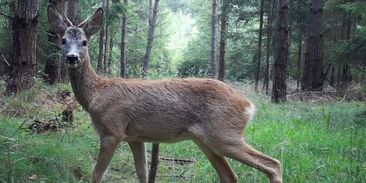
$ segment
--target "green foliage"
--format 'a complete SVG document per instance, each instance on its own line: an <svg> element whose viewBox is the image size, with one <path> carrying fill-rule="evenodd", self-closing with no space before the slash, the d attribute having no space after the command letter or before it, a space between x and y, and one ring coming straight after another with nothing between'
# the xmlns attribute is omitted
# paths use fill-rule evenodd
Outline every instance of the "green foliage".
<svg viewBox="0 0 366 183"><path fill-rule="evenodd" d="M366 2L362 0L358 0L351 2L347 2L343 4L342 4L338 6L342 8L346 11L350 11L353 14L361 16L364 19L366 19L366 14L365 10L366 6Z"/></svg>

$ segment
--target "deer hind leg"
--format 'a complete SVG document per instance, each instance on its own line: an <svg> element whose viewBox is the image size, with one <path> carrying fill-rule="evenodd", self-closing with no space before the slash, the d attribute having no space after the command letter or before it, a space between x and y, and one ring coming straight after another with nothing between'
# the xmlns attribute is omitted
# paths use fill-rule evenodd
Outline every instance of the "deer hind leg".
<svg viewBox="0 0 366 183"><path fill-rule="evenodd" d="M99 183L101 180L108 166L110 161L112 158L116 148L118 147L120 141L119 139L112 136L101 136L101 141L99 153L97 161L97 164L95 165L92 177L92 183Z"/></svg>
<svg viewBox="0 0 366 183"><path fill-rule="evenodd" d="M281 166L279 161L268 156L256 150L249 145L245 143L244 139L242 137L238 142L230 143L226 143L223 145L219 147L221 147L219 151L225 156L234 159L259 170L266 174L269 178L271 183L282 183L282 181Z"/></svg>
<svg viewBox="0 0 366 183"><path fill-rule="evenodd" d="M215 169L218 174L220 178L220 182L223 183L236 183L237 181L237 177L235 173L233 172L225 158L222 156L220 156L213 152L209 147L205 145L201 142L197 140L195 141L194 141L200 148L203 151L207 158Z"/></svg>
<svg viewBox="0 0 366 183"><path fill-rule="evenodd" d="M136 173L139 179L140 183L147 183L147 171L146 156L146 152L144 143L140 142L129 142L129 145L132 151L134 159L136 169Z"/></svg>

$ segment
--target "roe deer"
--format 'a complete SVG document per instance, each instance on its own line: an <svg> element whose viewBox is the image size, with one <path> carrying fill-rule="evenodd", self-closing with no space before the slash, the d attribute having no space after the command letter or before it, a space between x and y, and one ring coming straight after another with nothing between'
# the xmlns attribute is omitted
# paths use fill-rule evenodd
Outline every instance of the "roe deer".
<svg viewBox="0 0 366 183"><path fill-rule="evenodd" d="M231 87L217 80L207 79L179 79L154 81L125 79L119 78L111 79L98 76L92 68L90 62L87 45L92 35L97 32L100 27L103 17L103 11L100 7L94 15L82 23L76 26L64 19L53 6L48 6L48 19L51 29L62 36L62 48L65 60L67 64L72 88L77 100L86 111L90 114L93 126L100 136L100 152L92 176L92 183L100 182L116 149L121 141L126 141L131 148L134 158L137 175L141 183L147 183L146 156L144 142L175 142L185 140L193 140L204 153L218 174L221 182L237 182L237 177L230 167L225 157L231 158L258 169L267 175L271 183L282 183L282 178L280 162L254 149L245 142L243 136L243 130L254 114L256 108L248 99L234 91Z"/></svg>

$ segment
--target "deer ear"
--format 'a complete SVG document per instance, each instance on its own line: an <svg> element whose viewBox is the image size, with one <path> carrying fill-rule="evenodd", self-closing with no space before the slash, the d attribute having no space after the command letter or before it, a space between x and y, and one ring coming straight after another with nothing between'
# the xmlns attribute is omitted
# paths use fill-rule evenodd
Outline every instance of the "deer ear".
<svg viewBox="0 0 366 183"><path fill-rule="evenodd" d="M64 22L62 17L54 6L50 5L49 5L47 10L48 16L48 21L50 25L52 30L57 33L61 35L63 35L65 32L67 28L66 24Z"/></svg>
<svg viewBox="0 0 366 183"><path fill-rule="evenodd" d="M83 29L87 37L89 38L98 31L102 24L103 18L103 10L102 8L98 8L94 14L94 15L78 25L78 27Z"/></svg>

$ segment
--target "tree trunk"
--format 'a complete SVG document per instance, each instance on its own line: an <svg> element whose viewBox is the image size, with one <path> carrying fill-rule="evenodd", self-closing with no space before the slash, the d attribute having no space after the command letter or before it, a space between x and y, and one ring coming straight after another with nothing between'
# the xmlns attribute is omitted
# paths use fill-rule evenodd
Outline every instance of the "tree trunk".
<svg viewBox="0 0 366 183"><path fill-rule="evenodd" d="M126 71L127 73L126 66L126 40L127 18L127 11L125 8L125 11L123 13L121 27L121 40L120 49L121 53L120 62L120 75L122 78L126 78ZM128 0L124 0L124 4L126 8L127 6L128 4Z"/></svg>
<svg viewBox="0 0 366 183"><path fill-rule="evenodd" d="M262 51L262 43L263 25L264 7L264 0L261 0L260 3L260 22L259 26L258 41L256 57L256 67L255 84L255 91L258 91L258 86L260 74L260 67Z"/></svg>
<svg viewBox="0 0 366 183"><path fill-rule="evenodd" d="M99 50L97 66L97 70L99 73L103 73L104 67L103 60L104 62L105 45L104 46L105 32L105 25L106 19L104 19L99 31L100 31L99 42ZM106 7L106 0L101 0L102 2L102 8L105 9Z"/></svg>
<svg viewBox="0 0 366 183"><path fill-rule="evenodd" d="M217 15L217 0L212 0L212 10L211 27L211 54L210 65L209 74L212 79L216 78L216 33Z"/></svg>
<svg viewBox="0 0 366 183"><path fill-rule="evenodd" d="M68 0L67 7L67 16L69 20L74 24L72 25L78 25L79 21L77 19L78 2L80 0Z"/></svg>
<svg viewBox="0 0 366 183"><path fill-rule="evenodd" d="M142 72L142 78L146 79L147 78L150 62L151 55L153 43L154 38L155 26L156 28L157 15L159 0L155 0L155 2L153 6L153 11L151 19L151 21L149 21L149 26L147 42L146 52L145 52L143 69Z"/></svg>
<svg viewBox="0 0 366 183"><path fill-rule="evenodd" d="M157 169L159 161L158 162L159 150L159 143L153 143L152 147L151 158L151 163L149 172L148 177L148 183L153 183L155 182L156 172L157 174Z"/></svg>
<svg viewBox="0 0 366 183"><path fill-rule="evenodd" d="M6 27L4 30L9 36L5 38L6 37L3 38L8 44L4 50L0 50L0 60L3 60L1 61L0 62L0 77L4 75L10 76L12 68L11 63L13 63L13 47L12 42L13 32L13 24L14 18L12 17L7 17ZM16 10L15 1L10 1L8 7L10 12L15 14Z"/></svg>
<svg viewBox="0 0 366 183"><path fill-rule="evenodd" d="M323 10L324 4L323 0L312 0L310 12L312 17L308 28L308 38L306 48L304 70L302 81L302 91L322 91L323 89L324 75L323 71L324 49L324 39L323 35L324 31L323 14Z"/></svg>
<svg viewBox="0 0 366 183"><path fill-rule="evenodd" d="M110 34L109 36L110 31L108 19L109 15L109 4L110 0L106 0L106 7L104 13L105 11L105 29L104 48L104 52L103 65L104 65L103 69L103 73L107 75L109 55L109 47L110 45L109 43L110 39L109 41Z"/></svg>
<svg viewBox="0 0 366 183"><path fill-rule="evenodd" d="M342 93L346 92L347 89L351 83L352 79L351 73L351 69L350 64L346 63L345 63L342 68L342 73L341 86L340 90ZM346 21L345 29L346 33L346 38L345 36L346 41L350 41L352 37L352 30L353 20L351 12L347 12L346 17L345 15Z"/></svg>
<svg viewBox="0 0 366 183"><path fill-rule="evenodd" d="M297 60L298 58L297 69L297 78L296 76L297 84L297 91L301 90L300 89L301 77L301 71L302 55L302 38L299 38L298 49L298 56Z"/></svg>
<svg viewBox="0 0 366 183"><path fill-rule="evenodd" d="M58 49L56 45L59 45L60 41L60 35L59 35L54 32L50 31L49 30L48 42L50 43L50 47L47 48L48 56L45 64L44 71L44 80L49 84L54 84L58 82L62 81L66 82L68 76L66 66L62 59L62 57L59 53ZM65 10L65 0L49 0L49 4L53 5L59 12L63 13Z"/></svg>
<svg viewBox="0 0 366 183"><path fill-rule="evenodd" d="M59 81L64 83L69 82L69 72L67 70L67 66L62 55L58 57L60 58L59 69ZM59 0L56 8L60 13L64 13L66 14L68 13L67 10L66 0ZM59 44L61 38L59 37L57 41L59 42L56 44Z"/></svg>
<svg viewBox="0 0 366 183"><path fill-rule="evenodd" d="M287 87L286 82L287 70L288 48L288 0L278 0L277 9L276 25L275 44L275 49L274 72L274 77L272 93L272 101L276 103L283 102L281 101L286 101L286 89Z"/></svg>
<svg viewBox="0 0 366 183"><path fill-rule="evenodd" d="M39 0L32 0L28 1L18 1L17 9L13 23L13 55L12 68L11 75L7 83L6 90L6 94L17 93L25 89L31 88L34 84L34 79L36 71L37 29L38 20L39 12Z"/></svg>
<svg viewBox="0 0 366 183"><path fill-rule="evenodd" d="M112 30L110 33L109 42L109 51L108 53L109 57L108 55L107 70L107 75L110 76L112 75L112 66L113 62L112 64L113 60L112 56L113 48L113 39L114 35L112 34Z"/></svg>
<svg viewBox="0 0 366 183"><path fill-rule="evenodd" d="M228 17L229 0L222 0L222 4L221 21L220 40L220 52L219 61L218 76L218 80L224 81L225 77L225 61L226 43L226 37L227 31Z"/></svg>
<svg viewBox="0 0 366 183"><path fill-rule="evenodd" d="M333 87L335 87L335 67L333 64L331 67L330 82L329 84Z"/></svg>
<svg viewBox="0 0 366 183"><path fill-rule="evenodd" d="M269 83L270 61L270 56L272 52L273 46L273 38L272 34L273 30L273 21L275 14L275 10L276 0L273 0L271 6L269 6L268 14L267 19L267 31L266 50L266 66L264 80L263 84L263 88L268 96L269 93Z"/></svg>

